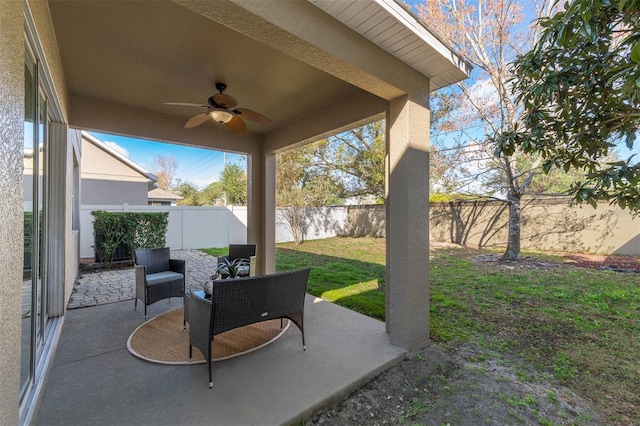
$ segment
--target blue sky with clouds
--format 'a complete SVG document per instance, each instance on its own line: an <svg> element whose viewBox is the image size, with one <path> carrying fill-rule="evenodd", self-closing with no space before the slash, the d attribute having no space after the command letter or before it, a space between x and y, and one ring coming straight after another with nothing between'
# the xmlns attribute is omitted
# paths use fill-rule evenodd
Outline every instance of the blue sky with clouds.
<svg viewBox="0 0 640 426"><path fill-rule="evenodd" d="M198 187L203 188L212 182L219 180L224 164L237 164L244 168L246 167L246 157L241 155L206 149L196 148L183 145L171 144L131 138L95 132L89 132L95 137L121 153L151 173L155 171L155 159L160 155L174 157L178 166L174 177L192 183Z"/></svg>

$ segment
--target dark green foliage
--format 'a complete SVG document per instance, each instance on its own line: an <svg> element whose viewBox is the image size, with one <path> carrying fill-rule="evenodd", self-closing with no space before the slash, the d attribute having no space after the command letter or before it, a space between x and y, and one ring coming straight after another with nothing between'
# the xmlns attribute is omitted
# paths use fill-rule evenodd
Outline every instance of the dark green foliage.
<svg viewBox="0 0 640 426"><path fill-rule="evenodd" d="M576 202L586 202L595 207L599 198L640 212L640 162L632 157L621 161L606 160L616 143L623 142L632 150L640 124L640 0L613 2L609 0L592 1L578 0L567 4L564 10L540 21L543 30L541 39L530 52L520 57L514 64L515 79L513 88L524 109L522 125L501 135L496 153L500 155L511 155L516 149L540 153L543 158L542 168L546 173L555 168L565 170L584 170L587 174L585 180L572 185L571 192Z"/></svg>
<svg viewBox="0 0 640 426"><path fill-rule="evenodd" d="M33 212L25 211L24 214L24 223L23 227L24 231L24 261L23 267L24 271L31 270L32 265L31 264L33 254L34 236L33 234L34 230L34 219ZM38 217L38 238L40 242L38 246L39 250L39 257L41 257L42 251L42 240L43 218L43 213L40 209Z"/></svg>
<svg viewBox="0 0 640 426"><path fill-rule="evenodd" d="M238 277L240 272L245 268L249 266L247 259L239 258L233 260L229 260L229 259L225 257L218 260L217 273L222 276L230 278L234 278Z"/></svg>
<svg viewBox="0 0 640 426"><path fill-rule="evenodd" d="M108 212L99 210L91 212L94 217L94 234L96 243L94 247L96 255L107 268L111 267L116 251L121 245L125 246L132 260L134 251L139 248L160 248L165 246L168 223L168 212Z"/></svg>
<svg viewBox="0 0 640 426"><path fill-rule="evenodd" d="M245 172L239 165L231 164L225 167L221 175L221 182L223 191L226 197L227 204L236 205L247 205L247 177Z"/></svg>
<svg viewBox="0 0 640 426"><path fill-rule="evenodd" d="M386 152L385 121L377 121L317 142L311 150L310 164L307 168L316 169L306 171L307 174L313 174L330 183L334 188L334 193L344 199L352 197L367 197L372 196L381 203L385 196L385 158Z"/></svg>
<svg viewBox="0 0 640 426"><path fill-rule="evenodd" d="M27 270L31 268L31 256L33 245L33 212L24 212L24 264L23 269Z"/></svg>
<svg viewBox="0 0 640 426"><path fill-rule="evenodd" d="M177 205L197 206L202 205L202 202L200 200L198 188L193 184L189 182L183 182L178 179L178 183L173 189L173 191L183 197L183 199L177 201Z"/></svg>

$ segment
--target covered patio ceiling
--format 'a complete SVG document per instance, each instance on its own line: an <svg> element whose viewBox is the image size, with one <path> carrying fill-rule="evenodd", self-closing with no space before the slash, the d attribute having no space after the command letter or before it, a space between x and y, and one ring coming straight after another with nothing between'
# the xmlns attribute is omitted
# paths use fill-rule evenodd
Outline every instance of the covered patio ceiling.
<svg viewBox="0 0 640 426"><path fill-rule="evenodd" d="M418 94L428 106L428 91L467 77L470 68L427 31L404 7L392 0L291 1L269 2L219 0L211 2L183 0L142 2L76 1L49 0L49 8L63 66L68 97L63 104L71 127L251 154L256 149L277 152L290 145L311 141L371 119L386 111L387 101L409 93ZM196 107L166 105L165 102L190 102L206 104L209 97L216 93L215 82L225 82L228 94L238 99L238 106L256 111L270 118L274 123L266 127L246 121L249 133L240 137L213 122L188 130L183 128L187 118L204 111Z"/></svg>

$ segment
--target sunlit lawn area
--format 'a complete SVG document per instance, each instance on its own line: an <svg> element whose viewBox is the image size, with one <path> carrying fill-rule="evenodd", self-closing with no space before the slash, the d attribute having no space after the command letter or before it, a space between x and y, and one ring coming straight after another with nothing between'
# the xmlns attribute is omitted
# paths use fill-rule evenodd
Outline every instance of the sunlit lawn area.
<svg viewBox="0 0 640 426"><path fill-rule="evenodd" d="M472 339L479 342L488 352L517 354L580 395L593 401L612 423L623 422L624 415L640 425L640 275L563 266L561 257L527 253L528 257L540 257L555 267L540 269L511 269L493 268L472 263L472 257L491 252L460 247L432 248L430 255L431 338L453 346ZM288 270L311 265L309 293L384 321L384 288L385 240L377 238L332 238L306 242L298 247L291 243L278 244L276 256L277 270Z"/></svg>

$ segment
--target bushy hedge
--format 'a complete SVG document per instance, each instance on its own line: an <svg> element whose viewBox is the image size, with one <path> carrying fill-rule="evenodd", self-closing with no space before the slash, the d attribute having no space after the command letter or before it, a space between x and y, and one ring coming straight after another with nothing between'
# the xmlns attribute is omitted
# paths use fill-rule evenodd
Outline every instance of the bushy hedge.
<svg viewBox="0 0 640 426"><path fill-rule="evenodd" d="M125 246L130 259L134 259L134 251L139 248L157 248L164 247L166 243L166 234L168 227L168 212L109 212L101 210L91 211L94 218L94 231L96 256L107 268L111 267L116 252L120 246Z"/></svg>

